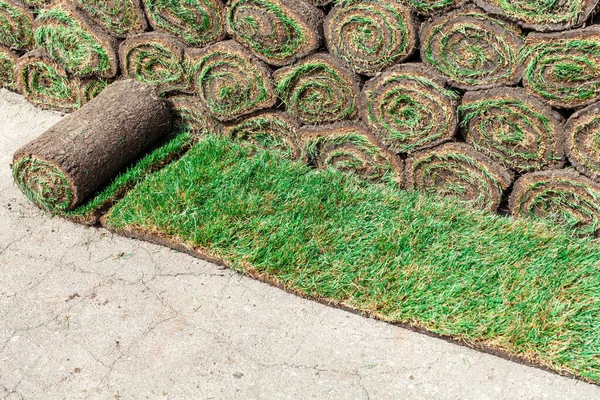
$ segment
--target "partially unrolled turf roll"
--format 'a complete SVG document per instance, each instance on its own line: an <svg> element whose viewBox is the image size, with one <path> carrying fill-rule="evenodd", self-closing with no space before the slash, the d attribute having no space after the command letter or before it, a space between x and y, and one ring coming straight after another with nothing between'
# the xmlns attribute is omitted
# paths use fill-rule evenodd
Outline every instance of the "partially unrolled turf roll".
<svg viewBox="0 0 600 400"><path fill-rule="evenodd" d="M324 16L323 11L309 4L303 0L230 0L227 10L227 30L232 37L252 51L258 58L274 66L281 66L290 64L316 50L322 43L322 28Z"/></svg>
<svg viewBox="0 0 600 400"><path fill-rule="evenodd" d="M103 29L118 38L124 38L130 35L144 32L147 27L146 19L142 5L142 0L114 0L110 1L102 0L74 0L75 5L85 13L90 20Z"/></svg>
<svg viewBox="0 0 600 400"><path fill-rule="evenodd" d="M446 197L455 197L475 208L492 212L497 210L501 202L503 191L509 188L514 177L511 172L465 143L447 143L435 148L416 153L407 160L406 170L407 186L411 189L432 193Z"/></svg>
<svg viewBox="0 0 600 400"><path fill-rule="evenodd" d="M567 122L565 129L565 135L564 139L566 152L569 160L578 171L595 181L600 183L600 103L595 103L573 114Z"/></svg>
<svg viewBox="0 0 600 400"><path fill-rule="evenodd" d="M133 36L121 43L119 50L119 56L122 74L127 77L156 86L163 92L184 89L187 85L187 79L184 64L185 45L175 37L157 32L151 32Z"/></svg>
<svg viewBox="0 0 600 400"><path fill-rule="evenodd" d="M475 0L475 3L487 11L491 13L505 16L517 22L525 28L540 31L553 31L566 30L584 23L592 13L598 3L598 0L558 0L554 1L524 0L515 1L507 0Z"/></svg>
<svg viewBox="0 0 600 400"><path fill-rule="evenodd" d="M221 42L204 49L189 49L186 53L186 61L189 69L190 83L190 88L196 92L209 112L220 121L230 121L259 110L274 106L277 100L269 68L240 45L234 40Z"/></svg>
<svg viewBox="0 0 600 400"><path fill-rule="evenodd" d="M15 67L18 61L18 57L16 53L7 48L3 46L0 46L0 88L5 88L13 90L16 89Z"/></svg>
<svg viewBox="0 0 600 400"><path fill-rule="evenodd" d="M482 91L468 92L463 98L460 110L462 132L467 142L477 150L515 171L520 173L546 169L557 169L562 167L564 151L561 138L564 121L562 116L520 88L508 88L504 87Z"/></svg>
<svg viewBox="0 0 600 400"><path fill-rule="evenodd" d="M579 235L598 235L600 231L600 186L573 170L552 170L532 173L523 176L515 183L513 191L510 197L509 206L511 214L517 218L535 218L549 220L576 231Z"/></svg>
<svg viewBox="0 0 600 400"><path fill-rule="evenodd" d="M445 11L452 8L456 8L462 5L469 0L405 0L406 3L411 6L417 10L419 14L426 16L430 16Z"/></svg>
<svg viewBox="0 0 600 400"><path fill-rule="evenodd" d="M153 87L131 80L115 82L94 100L76 112L66 117L39 137L17 151L14 156L13 176L20 189L39 207L53 211L62 211L72 209L81 203L112 178L158 139L170 131L170 120L169 111L165 101L160 98Z"/></svg>
<svg viewBox="0 0 600 400"><path fill-rule="evenodd" d="M36 44L43 49L51 56L62 64L66 71L76 76L83 77L93 75L109 78L114 77L118 71L117 48L117 41L106 33L93 25L81 11L75 9L72 3L65 1L59 1L40 11L34 23L35 30L34 35Z"/></svg>
<svg viewBox="0 0 600 400"><path fill-rule="evenodd" d="M409 7L396 0L350 0L340 2L334 7L325 20L324 31L329 51L349 65L355 72L371 76L409 57L415 50L417 39L416 23Z"/></svg>
<svg viewBox="0 0 600 400"><path fill-rule="evenodd" d="M174 93L167 97L171 112L174 131L186 131L191 133L198 137L202 137L210 135L219 135L221 131L221 124L213 118L204 107L198 97L187 94L179 93Z"/></svg>
<svg viewBox="0 0 600 400"><path fill-rule="evenodd" d="M191 46L202 46L222 40L225 34L224 17L224 4L222 0L143 0L148 19L153 29L176 36Z"/></svg>
<svg viewBox="0 0 600 400"><path fill-rule="evenodd" d="M520 81L522 74L522 68L519 60L519 56L523 43L520 31L516 25L494 18L477 8L473 7L467 7L440 16L423 25L421 33L421 56L423 61L434 68L447 77L451 85L464 90L472 90L490 88L497 86L510 86L515 85Z"/></svg>
<svg viewBox="0 0 600 400"><path fill-rule="evenodd" d="M247 117L236 123L230 124L225 127L224 132L226 135L240 141L247 141L261 148L273 151L289 159L296 159L300 158L300 150L298 138L299 123L290 115L281 111L267 110Z"/></svg>
<svg viewBox="0 0 600 400"><path fill-rule="evenodd" d="M33 44L33 14L19 0L0 0L0 44L11 49L22 50L31 48Z"/></svg>
<svg viewBox="0 0 600 400"><path fill-rule="evenodd" d="M73 77L69 77L64 69L61 65L40 49L36 49L26 54L20 58L17 64L15 72L18 91L23 94L28 101L37 106L46 109L68 112L75 110L81 106L80 90L79 91L80 79Z"/></svg>
<svg viewBox="0 0 600 400"><path fill-rule="evenodd" d="M362 119L374 132L381 141L397 152L405 153L434 146L452 139L456 132L458 124L457 110L458 102L458 95L445 87L445 79L421 64L403 64L394 67L377 76L366 83L361 94L361 104L360 111Z"/></svg>
<svg viewBox="0 0 600 400"><path fill-rule="evenodd" d="M302 128L299 133L303 151L308 162L322 169L331 168L357 175L362 178L372 182L392 182L403 185L403 162L394 154L388 151L370 132L365 126L359 123L346 122L336 124Z"/></svg>
<svg viewBox="0 0 600 400"><path fill-rule="evenodd" d="M300 121L307 124L314 124L334 122L346 119L354 119L358 114L358 96L360 91L359 78L351 71L329 54L317 54L308 57L293 65L279 69L273 74L278 94L286 106L287 111L293 115Z"/></svg>
<svg viewBox="0 0 600 400"><path fill-rule="evenodd" d="M581 107L600 100L600 68L600 28L594 26L586 29L569 31L551 34L530 34L526 40L526 46L523 50L522 59L525 65L523 84L528 91L541 98L553 107L569 109Z"/></svg>

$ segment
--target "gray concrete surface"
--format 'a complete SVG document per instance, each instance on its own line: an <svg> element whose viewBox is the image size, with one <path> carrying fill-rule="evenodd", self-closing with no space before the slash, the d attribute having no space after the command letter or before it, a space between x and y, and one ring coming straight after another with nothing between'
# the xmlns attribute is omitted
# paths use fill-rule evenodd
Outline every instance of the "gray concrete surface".
<svg viewBox="0 0 600 400"><path fill-rule="evenodd" d="M0 399L9 399L375 399L600 399L600 388L389 325L304 300L219 267L158 246L115 236L103 230L83 227L45 215L30 205L12 184L8 166L12 152L60 119L60 114L36 110L17 95L0 90Z"/></svg>

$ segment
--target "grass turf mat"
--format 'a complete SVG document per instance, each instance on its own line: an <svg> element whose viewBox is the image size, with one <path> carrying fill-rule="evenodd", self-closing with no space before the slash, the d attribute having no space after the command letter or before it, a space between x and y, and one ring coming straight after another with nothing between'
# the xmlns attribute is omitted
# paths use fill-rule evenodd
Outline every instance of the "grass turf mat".
<svg viewBox="0 0 600 400"><path fill-rule="evenodd" d="M364 183L355 177L330 170L318 171L221 138L210 138L196 145L176 162L151 176L128 193L103 219L107 227L124 234L153 237L181 244L205 256L221 260L235 269L304 295L357 310L389 322L408 324L480 347L497 350L561 372L568 372L591 381L600 382L600 255L596 244L589 239L579 239L545 225L517 222L468 210L458 202L434 201L429 197Z"/></svg>

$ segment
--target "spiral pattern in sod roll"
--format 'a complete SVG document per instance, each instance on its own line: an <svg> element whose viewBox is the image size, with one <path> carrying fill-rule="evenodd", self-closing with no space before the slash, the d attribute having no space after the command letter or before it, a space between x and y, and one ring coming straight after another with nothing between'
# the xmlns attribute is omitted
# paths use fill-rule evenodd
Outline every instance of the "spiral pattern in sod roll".
<svg viewBox="0 0 600 400"><path fill-rule="evenodd" d="M322 44L322 27L324 16L324 12L302 0L232 0L227 9L227 30L232 37L253 52L255 56L271 65L282 66L290 64L316 50Z"/></svg>
<svg viewBox="0 0 600 400"><path fill-rule="evenodd" d="M78 78L69 77L62 66L41 50L37 49L26 54L19 59L15 72L18 91L23 94L28 101L41 108L67 112L73 111L81 106L79 87L80 83Z"/></svg>
<svg viewBox="0 0 600 400"><path fill-rule="evenodd" d="M346 119L354 119L358 113L359 78L333 57L327 54L315 54L291 66L277 70L274 74L274 78L278 94L286 106L287 111L293 115L300 121L307 124L314 124L334 122Z"/></svg>
<svg viewBox="0 0 600 400"><path fill-rule="evenodd" d="M17 54L12 51L4 46L0 46L0 88L16 89L16 81L14 72L18 59Z"/></svg>
<svg viewBox="0 0 600 400"><path fill-rule="evenodd" d="M452 8L456 8L467 2L467 0L405 0L405 2L417 10L419 14L426 16L430 16L436 13L442 12Z"/></svg>
<svg viewBox="0 0 600 400"><path fill-rule="evenodd" d="M91 77L82 79L80 87L80 97L82 103L86 103L92 100L96 97L109 85L109 81L104 79L100 78Z"/></svg>
<svg viewBox="0 0 600 400"><path fill-rule="evenodd" d="M462 132L467 142L479 151L507 167L520 173L546 169L562 168L564 151L561 141L561 135L564 121L562 116L520 88L498 88L485 91L469 92L464 96L460 110Z"/></svg>
<svg viewBox="0 0 600 400"><path fill-rule="evenodd" d="M568 170L553 170L529 173L523 176L515 183L513 191L510 197L509 208L512 215L517 218L528 218L548 220L575 231L579 235L593 235L597 236L600 232L600 186L575 171Z"/></svg>
<svg viewBox="0 0 600 400"><path fill-rule="evenodd" d="M516 85L522 77L522 68L519 62L519 55L523 45L520 29L515 25L490 16L478 8L467 7L440 16L423 25L421 33L421 57L425 63L435 68L446 77L451 85L464 90L473 90L490 88L498 86L509 86Z"/></svg>
<svg viewBox="0 0 600 400"><path fill-rule="evenodd" d="M549 31L566 30L584 23L592 13L598 3L598 0L562 0L556 1L534 0L475 0L475 3L482 8L491 13L505 16L515 21L525 28L540 31Z"/></svg>
<svg viewBox="0 0 600 400"><path fill-rule="evenodd" d="M340 2L334 7L325 20L324 31L327 44L331 53L338 57L350 66L354 72L371 76L409 57L415 51L417 39L416 24L411 9L396 0L369 0L363 1L351 0L344 2Z"/></svg>
<svg viewBox="0 0 600 400"><path fill-rule="evenodd" d="M119 57L121 65L121 72L126 76L144 83L155 85L162 92L177 90L185 88L187 84L186 72L184 65L185 44L172 36L156 32L151 32L132 36L120 44L119 51Z"/></svg>
<svg viewBox="0 0 600 400"><path fill-rule="evenodd" d="M225 34L224 17L224 5L222 0L143 0L144 5L150 24L154 30L174 35L191 46L202 46L222 40Z"/></svg>
<svg viewBox="0 0 600 400"><path fill-rule="evenodd" d="M230 121L259 110L274 106L277 100L274 86L269 68L234 40L221 42L204 49L188 49L186 56L190 79L190 87L200 98L207 110L217 119L221 121Z"/></svg>
<svg viewBox="0 0 600 400"><path fill-rule="evenodd" d="M458 121L457 113L458 95L451 90L446 89L444 79L421 64L402 64L394 67L377 76L366 83L361 94L361 104L360 111L362 119L373 131L383 143L387 145L396 152L405 153L434 146L452 139L457 131Z"/></svg>
<svg viewBox="0 0 600 400"><path fill-rule="evenodd" d="M33 14L25 7L20 3L15 0L0 0L0 44L9 48L17 50L30 49L33 44Z"/></svg>
<svg viewBox="0 0 600 400"><path fill-rule="evenodd" d="M297 121L290 115L281 111L270 111L260 112L245 118L237 123L230 124L225 127L224 131L226 135L234 139L242 141L247 141L260 148L275 152L287 159L300 159L300 149L298 141L297 133L300 127Z"/></svg>
<svg viewBox="0 0 600 400"><path fill-rule="evenodd" d="M83 77L91 75L95 75L107 78L114 77L118 69L118 63L116 51L117 43L112 37L90 23L82 12L75 9L71 2L64 1L52 4L49 8L40 10L34 25L35 30L34 35L36 44L43 49L52 57L61 63L67 72L76 76Z"/></svg>
<svg viewBox="0 0 600 400"><path fill-rule="evenodd" d="M141 0L114 0L110 1L102 0L74 0L76 6L84 12L88 17L92 21L106 31L119 38L124 38L130 35L144 32L147 27L146 19Z"/></svg>
<svg viewBox="0 0 600 400"><path fill-rule="evenodd" d="M600 27L591 27L584 29L551 34L531 34L527 37L526 44L522 54L522 60L525 64L523 83L524 87L531 93L541 98L551 106L559 108L570 109L582 107L600 100L600 43Z"/></svg>
<svg viewBox="0 0 600 400"><path fill-rule="evenodd" d="M210 135L219 135L221 131L220 123L210 116L197 96L180 93L173 93L167 97L173 120L173 124L175 131L185 132L189 132L198 137L202 137Z"/></svg>
<svg viewBox="0 0 600 400"><path fill-rule="evenodd" d="M600 103L595 103L573 114L565 126L565 148L568 158L573 166L581 173L596 182L600 182Z"/></svg>
<svg viewBox="0 0 600 400"><path fill-rule="evenodd" d="M315 165L321 169L331 168L356 175L370 182L383 182L403 185L403 162L394 154L390 152L380 143L362 123L342 122L336 124L302 128L299 133L303 151L306 156L308 162Z"/></svg>
<svg viewBox="0 0 600 400"><path fill-rule="evenodd" d="M475 208L493 212L497 210L501 202L503 191L510 187L513 179L512 173L486 156L473 149L470 145L463 143L447 143L435 148L416 153L407 160L406 171L407 184L409 188L428 193L432 193L440 196L456 198Z"/></svg>

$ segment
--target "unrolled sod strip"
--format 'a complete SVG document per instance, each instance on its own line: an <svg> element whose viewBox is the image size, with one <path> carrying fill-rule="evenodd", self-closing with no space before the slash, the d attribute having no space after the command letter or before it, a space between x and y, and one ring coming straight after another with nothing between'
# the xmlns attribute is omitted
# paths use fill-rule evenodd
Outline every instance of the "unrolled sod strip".
<svg viewBox="0 0 600 400"><path fill-rule="evenodd" d="M76 76L83 77L93 75L109 78L114 77L118 71L117 48L117 41L101 29L92 24L81 11L77 10L70 1L59 1L40 11L34 23L35 30L34 35L36 44L61 63L67 72Z"/></svg>
<svg viewBox="0 0 600 400"><path fill-rule="evenodd" d="M515 183L513 191L510 197L509 206L511 214L517 218L533 218L549 220L576 231L579 235L593 235L597 236L600 232L600 186L573 170L550 170L527 174L523 176Z"/></svg>
<svg viewBox="0 0 600 400"><path fill-rule="evenodd" d="M287 113L280 111L268 110L257 113L245 118L238 122L229 124L225 126L224 131L225 135L240 141L247 141L261 148L272 151L289 159L299 159L301 154L298 137L298 132L300 125L297 120Z"/></svg>
<svg viewBox="0 0 600 400"><path fill-rule="evenodd" d="M37 106L46 109L68 112L75 110L81 106L80 89L79 91L80 80L75 77L69 77L63 67L42 50L37 49L27 53L19 59L15 71L18 91L23 94L28 101Z"/></svg>
<svg viewBox="0 0 600 400"><path fill-rule="evenodd" d="M174 129L181 132L186 131L191 133L198 137L204 137L210 135L220 135L222 127L220 123L212 117L204 107L198 96L175 92L168 95L167 100L170 107Z"/></svg>
<svg viewBox="0 0 600 400"><path fill-rule="evenodd" d="M16 88L15 68L18 61L18 57L17 54L6 47L0 45L0 88L4 88L8 89L15 90Z"/></svg>
<svg viewBox="0 0 600 400"><path fill-rule="evenodd" d="M509 168L520 173L546 169L560 169L564 163L564 149L562 143L562 133L564 126L564 120L562 116L534 97L527 94L524 89L503 87L484 91L467 92L460 107L461 129L466 141L476 149Z"/></svg>
<svg viewBox="0 0 600 400"><path fill-rule="evenodd" d="M600 103L595 103L573 114L567 122L564 132L564 137L565 147L568 158L572 164L578 171L596 182L600 182Z"/></svg>
<svg viewBox="0 0 600 400"><path fill-rule="evenodd" d="M441 13L450 9L459 7L469 0L405 0L406 4L410 5L417 10L420 15L429 16Z"/></svg>
<svg viewBox="0 0 600 400"><path fill-rule="evenodd" d="M224 2L220 0L143 0L147 16L151 26L154 30L174 35L191 46L204 46L222 40L225 35L224 10Z"/></svg>
<svg viewBox="0 0 600 400"><path fill-rule="evenodd" d="M227 8L227 31L236 40L249 49L260 59L273 66L282 66L290 64L318 49L323 41L322 32L323 20L325 16L323 11L302 0L231 0Z"/></svg>
<svg viewBox="0 0 600 400"><path fill-rule="evenodd" d="M25 50L30 49L33 45L33 13L21 2L17 0L0 0L0 44L9 48L17 50Z"/></svg>
<svg viewBox="0 0 600 400"><path fill-rule="evenodd" d="M324 27L324 32L328 48L332 54L344 61L357 73L372 76L397 63L406 59L415 51L418 34L414 17L411 9L399 1L395 0L369 0L363 1L349 0L338 3L327 16Z"/></svg>
<svg viewBox="0 0 600 400"><path fill-rule="evenodd" d="M585 29L568 31L550 34L530 34L526 40L526 45L522 53L522 62L525 66L523 85L531 93L539 97L553 107L568 109L580 108L600 100L600 46L600 27L593 26Z"/></svg>
<svg viewBox="0 0 600 400"><path fill-rule="evenodd" d="M254 56L234 40L221 42L204 49L189 49L186 53L186 63L188 67L190 88L198 95L206 108L214 117L221 121L232 121L242 116L267 108L274 106L277 100L269 67Z"/></svg>
<svg viewBox="0 0 600 400"><path fill-rule="evenodd" d="M414 63L395 66L367 82L362 90L360 111L362 119L373 131L381 141L397 152L406 153L438 145L452 139L457 131L458 123L457 109L458 105L458 96L454 91L447 89L445 79L422 64Z"/></svg>
<svg viewBox="0 0 600 400"><path fill-rule="evenodd" d="M497 210L501 202L503 191L509 188L513 180L513 176L511 172L486 156L478 152L469 145L464 143L447 143L438 147L419 152L408 158L406 165L407 188L447 197L454 197L475 208L492 212Z"/></svg>
<svg viewBox="0 0 600 400"><path fill-rule="evenodd" d="M291 66L279 69L273 74L278 94L286 106L286 110L293 115L300 121L306 124L330 123L346 119L355 119L358 114L358 97L360 90L360 79L348 68L329 54L317 54L308 57Z"/></svg>
<svg viewBox="0 0 600 400"><path fill-rule="evenodd" d="M119 57L121 65L121 71L124 76L157 86L161 92L184 89L188 85L184 63L185 44L173 36L156 32L151 32L132 36L120 44L119 51Z"/></svg>
<svg viewBox="0 0 600 400"><path fill-rule="evenodd" d="M515 21L525 28L540 31L552 31L567 30L583 24L590 16L598 4L598 0L568 0L556 1L522 0L518 1L510 0L475 0L475 3L490 13L505 16Z"/></svg>
<svg viewBox="0 0 600 400"><path fill-rule="evenodd" d="M423 25L421 32L421 59L427 64L435 68L442 74L447 77L451 85L464 90L474 90L490 88L500 86L515 86L522 78L522 68L519 57L523 44L520 30L516 25L493 17L487 14L483 10L473 7L466 7L437 17Z"/></svg>
<svg viewBox="0 0 600 400"><path fill-rule="evenodd" d="M344 172L351 173L371 182L377 182L396 183L403 187L403 161L389 151L362 123L346 122L329 125L324 125L316 127L305 127L300 130L299 134L302 145L302 149L308 162L315 165L320 169L333 168Z"/></svg>
<svg viewBox="0 0 600 400"><path fill-rule="evenodd" d="M115 82L95 99L76 112L66 117L39 137L17 151L14 156L13 167L13 176L20 189L27 195L29 199L41 208L52 211L70 210L80 204L105 184L159 138L169 133L171 125L169 111L165 101L159 97L154 88L133 80Z"/></svg>
<svg viewBox="0 0 600 400"><path fill-rule="evenodd" d="M142 6L142 0L114 0L110 1L102 0L74 0L74 4L87 15L90 20L103 29L118 38L125 38L129 35L145 32L147 26L146 18Z"/></svg>

